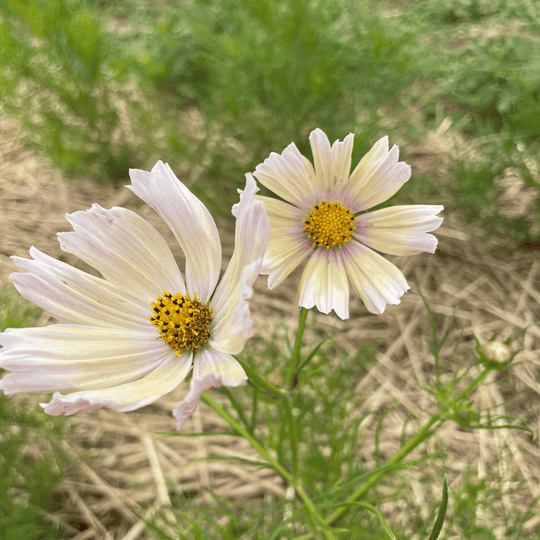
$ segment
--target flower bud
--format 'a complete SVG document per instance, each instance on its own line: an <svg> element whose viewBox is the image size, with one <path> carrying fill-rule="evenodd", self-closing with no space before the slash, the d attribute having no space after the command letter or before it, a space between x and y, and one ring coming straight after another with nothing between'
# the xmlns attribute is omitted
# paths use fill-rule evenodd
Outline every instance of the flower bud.
<svg viewBox="0 0 540 540"><path fill-rule="evenodd" d="M512 351L507 345L502 342L498 341L489 341L483 345L481 349L481 353L483 357L489 360L498 364L502 364L507 362L511 359L512 355Z"/></svg>

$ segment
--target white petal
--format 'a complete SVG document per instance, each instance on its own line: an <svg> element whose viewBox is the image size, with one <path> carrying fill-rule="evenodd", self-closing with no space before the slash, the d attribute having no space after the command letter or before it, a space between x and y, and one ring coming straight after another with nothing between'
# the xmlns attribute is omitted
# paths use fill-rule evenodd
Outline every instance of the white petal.
<svg viewBox="0 0 540 540"><path fill-rule="evenodd" d="M254 199L255 194L258 189L252 175L246 174L246 188L241 194L240 203L233 206L233 213L236 217L235 246L233 255L226 271L210 303L210 307L213 312L214 325L211 329L211 345L221 351L232 354L237 354L243 349L245 342L251 335L252 320L250 315L248 299L253 295L252 286L260 272L264 255L270 236L270 224L263 203Z"/></svg>
<svg viewBox="0 0 540 540"><path fill-rule="evenodd" d="M75 232L59 233L58 237L63 250L74 254L98 270L107 279L135 297L147 302L153 301L165 290L171 290L185 294L185 288L180 272L164 239L149 223L130 210L115 207L107 211L95 203L90 210L76 212L66 216Z"/></svg>
<svg viewBox="0 0 540 540"><path fill-rule="evenodd" d="M268 288L273 289L279 285L283 280L309 256L313 253L309 240L298 235L287 235L284 234L271 238L270 242L263 261L262 274L268 274Z"/></svg>
<svg viewBox="0 0 540 540"><path fill-rule="evenodd" d="M51 402L47 404L41 404L46 413L53 415L65 415L74 414L81 411L88 411L103 407L109 407L122 412L130 411L152 403L160 397L176 388L185 378L191 366L192 356L191 352L181 357L168 353L166 357L162 358L160 364L140 379L108 388L75 392L64 396L56 392Z"/></svg>
<svg viewBox="0 0 540 540"><path fill-rule="evenodd" d="M324 132L318 128L310 134L309 138L314 161L315 170L320 186L327 190L331 189L333 184L332 175L332 166L331 147L328 138Z"/></svg>
<svg viewBox="0 0 540 540"><path fill-rule="evenodd" d="M22 392L94 389L111 387L138 379L156 367L174 352L161 340L156 338L157 332L152 329L144 331L128 331L120 329L107 329L77 325L52 325L41 328L9 329L0 336L0 342L4 347L0 352L0 367L13 372L5 376L0 382L0 388L7 394Z"/></svg>
<svg viewBox="0 0 540 540"><path fill-rule="evenodd" d="M20 268L25 269L28 273L15 273L11 275L17 289L23 297L50 313L60 321L86 325L109 327L130 328L141 326L145 327L150 325L148 318L151 313L151 306L127 294L121 287L101 278L93 276L46 255L32 246L30 253L34 260L17 257L13 257L14 263Z"/></svg>
<svg viewBox="0 0 540 540"><path fill-rule="evenodd" d="M236 218L235 237L235 246L233 255L212 299L211 306L216 314L216 318L221 317L223 310L234 311L234 303L239 301L238 294L240 289L246 286L250 288L259 274L262 260L270 238L270 225L264 205L260 200L255 200L254 196L258 189L252 174L246 174L246 186L244 191L240 191L240 203L233 205L232 212ZM248 265L250 269L249 275L245 275L245 269ZM236 297L235 301L231 302L231 297Z"/></svg>
<svg viewBox="0 0 540 540"><path fill-rule="evenodd" d="M348 181L351 165L352 152L354 139L354 134L348 134L345 138L343 142L335 141L331 150L331 161L332 165L331 176L331 190L337 190Z"/></svg>
<svg viewBox="0 0 540 540"><path fill-rule="evenodd" d="M341 250L335 249L325 249L319 248L314 251L302 275L299 287L299 303L300 307L310 308L314 306L323 313L327 314L333 309L340 318L345 319L349 317L348 307L349 299L349 286L342 258Z"/></svg>
<svg viewBox="0 0 540 540"><path fill-rule="evenodd" d="M437 239L432 235L427 233L436 230L441 225L443 218L435 216L445 208L440 205L413 205L409 206L398 206L386 208L361 215L355 222L356 229L354 233L355 238L375 249L382 252L395 255L412 255L422 252L434 253L437 245Z"/></svg>
<svg viewBox="0 0 540 540"><path fill-rule="evenodd" d="M224 386L233 387L238 386L247 380L247 376L241 366L232 356L208 348L196 353L194 361L193 374L190 391L184 399L173 410L173 414L177 420L177 429L179 429L190 414L197 408L201 394L211 388Z"/></svg>
<svg viewBox="0 0 540 540"><path fill-rule="evenodd" d="M221 269L221 247L218 233L214 220L204 205L178 180L169 166L158 161L150 173L140 170L130 169L132 185L128 187L159 214L174 234L186 257L186 279L188 292L192 297L197 291L199 301L206 303L213 292Z"/></svg>
<svg viewBox="0 0 540 540"><path fill-rule="evenodd" d="M278 285L308 256L312 253L311 241L307 237L302 220L306 217L302 211L295 207L284 202L266 197L257 196L257 199L263 202L269 218L271 231L270 241L264 257L261 273L269 275L268 288L273 289Z"/></svg>
<svg viewBox="0 0 540 540"><path fill-rule="evenodd" d="M313 205L317 198L315 194L320 186L312 166L308 159L301 154L293 142L280 155L274 152L261 164L257 166L254 175L262 184L288 202L298 206Z"/></svg>
<svg viewBox="0 0 540 540"><path fill-rule="evenodd" d="M342 246L346 252L343 257L348 277L351 283L361 297L370 312L380 314L384 312L386 304L399 304L401 297L409 288L404 276L398 268L377 253L356 241L350 241Z"/></svg>
<svg viewBox="0 0 540 540"><path fill-rule="evenodd" d="M410 177L411 171L409 166L403 162L398 162L399 154L398 146L394 146L388 153L388 139L385 137L376 143L372 149L362 159L351 175L347 188L351 197L357 201L357 206L352 210L356 212L368 209L385 201L395 194Z"/></svg>

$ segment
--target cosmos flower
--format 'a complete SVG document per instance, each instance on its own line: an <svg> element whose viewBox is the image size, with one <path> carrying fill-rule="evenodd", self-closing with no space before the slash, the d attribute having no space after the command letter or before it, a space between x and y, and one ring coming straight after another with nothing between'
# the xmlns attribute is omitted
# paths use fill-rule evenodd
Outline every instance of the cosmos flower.
<svg viewBox="0 0 540 540"><path fill-rule="evenodd" d="M256 196L264 202L270 220L271 237L261 273L268 274L268 288L274 289L297 267L306 260L299 287L298 306L308 308L315 306L324 314L334 310L343 320L349 317L349 282L360 296L370 312L382 314L387 304L397 304L409 287L401 271L373 249L392 255L413 255L424 251L434 253L438 240L428 233L437 229L444 219L436 216L444 207L440 205L420 205L398 206L365 212L393 196L410 177L410 166L398 160L397 145L389 151L387 136L379 140L350 174L354 134L349 134L343 142L337 141L331 146L327 137L319 128L309 136L314 162L314 168L292 142L281 154L271 153L264 163L257 166L254 175L261 183L284 200Z"/></svg>
<svg viewBox="0 0 540 540"><path fill-rule="evenodd" d="M158 162L151 172L131 170L131 190L157 212L173 232L186 257L185 281L165 240L151 225L132 211L116 207L106 210L95 204L89 211L80 211L66 216L75 231L58 234L61 248L97 269L104 278L93 276L46 255L32 246L30 253L32 259L13 257L15 264L27 273L13 273L14 285L24 297L52 314L61 323L39 328L9 329L0 335L0 367L11 372L0 381L0 387L5 393L54 391L52 401L41 406L51 415L65 415L107 407L128 412L151 403L178 386L193 368L190 392L173 411L179 427L197 406L201 393L212 387L241 385L248 377L232 355L240 352L251 334L252 324L248 303L269 238L269 222L262 203L253 199L257 188L252 175L247 175L246 187L232 211L236 218L235 250L227 269L218 284L221 267L221 245L215 222L206 208L176 177L168 165Z"/></svg>

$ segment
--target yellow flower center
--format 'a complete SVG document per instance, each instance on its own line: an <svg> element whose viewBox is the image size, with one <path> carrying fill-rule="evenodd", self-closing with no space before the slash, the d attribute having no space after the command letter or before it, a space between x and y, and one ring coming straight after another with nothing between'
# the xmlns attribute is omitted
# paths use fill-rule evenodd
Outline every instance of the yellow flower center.
<svg viewBox="0 0 540 540"><path fill-rule="evenodd" d="M313 240L313 246L324 246L328 249L331 247L337 247L349 241L355 228L353 224L357 218L353 216L350 209L347 209L337 202L331 203L322 200L320 204L314 204L314 209L303 222L305 225L304 230L309 232L308 237Z"/></svg>
<svg viewBox="0 0 540 540"><path fill-rule="evenodd" d="M197 292L192 301L187 294L183 296L178 293L173 295L164 290L163 297L158 295L157 302L151 302L154 315L149 317L152 325L156 326L163 340L180 356L183 349L194 350L207 342L209 335L209 327L213 314L208 307L197 300Z"/></svg>

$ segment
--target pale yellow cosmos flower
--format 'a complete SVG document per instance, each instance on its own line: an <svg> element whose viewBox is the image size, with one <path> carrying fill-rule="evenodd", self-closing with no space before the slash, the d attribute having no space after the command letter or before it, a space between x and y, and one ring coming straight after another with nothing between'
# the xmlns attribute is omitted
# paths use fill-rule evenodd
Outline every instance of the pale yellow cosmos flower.
<svg viewBox="0 0 540 540"><path fill-rule="evenodd" d="M248 377L232 355L241 351L253 328L248 302L252 294L252 286L259 273L270 233L268 219L262 203L254 200L257 185L251 175L246 175L246 186L233 210L236 220L235 250L227 269L220 281L221 245L215 222L206 208L176 177L168 165L158 162L151 172L131 170L131 190L156 211L172 230L186 257L185 280L165 240L151 225L132 211L116 207L106 210L95 204L88 210L66 216L75 231L58 234L61 249L77 256L100 272L103 278L95 277L46 255L32 246L30 253L32 259L13 257L15 264L27 273L13 273L14 285L24 297L52 314L61 323L39 328L9 329L0 335L0 367L11 372L0 381L0 387L7 394L22 392L54 392L51 403L41 405L51 415L70 414L106 407L128 412L151 403L178 386L192 369L191 390L174 410L178 428L197 406L200 394L212 387L241 385Z"/></svg>
<svg viewBox="0 0 540 540"><path fill-rule="evenodd" d="M398 146L389 149L387 137L380 139L350 174L354 134L349 134L343 142L337 141L331 146L327 136L317 128L309 137L315 166L299 152L294 142L280 154L273 153L261 164L257 166L254 174L259 181L284 200L256 196L264 202L270 220L271 237L261 273L269 275L268 288L275 289L302 261L307 261L300 280L298 306L308 308L315 307L324 314L334 310L341 319L349 318L349 284L358 293L370 312L382 314L387 304L397 304L409 287L401 271L373 249L392 255L411 255L423 252L435 252L437 239L428 233L437 229L444 220L436 215L444 209L442 205L421 205L397 206L366 212L393 196L410 177L410 166L398 160Z"/></svg>

